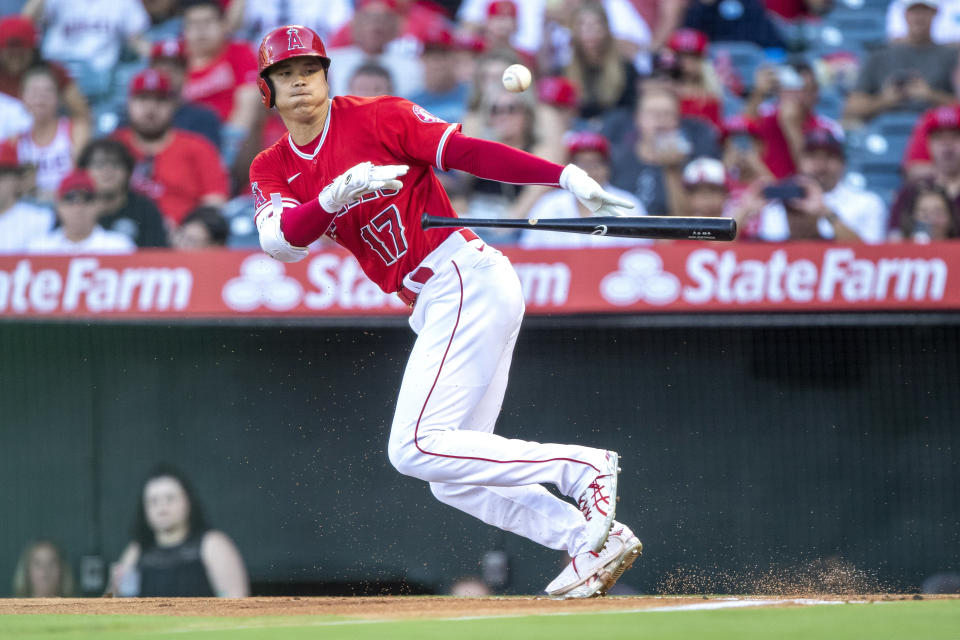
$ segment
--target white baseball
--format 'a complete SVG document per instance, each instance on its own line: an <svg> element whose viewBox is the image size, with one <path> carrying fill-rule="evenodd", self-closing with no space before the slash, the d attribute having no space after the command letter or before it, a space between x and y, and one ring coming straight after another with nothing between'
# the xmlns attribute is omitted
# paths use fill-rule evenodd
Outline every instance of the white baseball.
<svg viewBox="0 0 960 640"><path fill-rule="evenodd" d="M508 91L515 92L521 92L526 90L530 85L532 81L532 75L530 70L525 66L521 64L513 64L505 69L502 78L503 85Z"/></svg>

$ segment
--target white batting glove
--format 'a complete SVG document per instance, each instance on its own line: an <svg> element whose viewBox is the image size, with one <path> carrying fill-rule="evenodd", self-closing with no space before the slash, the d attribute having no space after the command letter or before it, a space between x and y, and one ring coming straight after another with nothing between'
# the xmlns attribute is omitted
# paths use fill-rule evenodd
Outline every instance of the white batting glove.
<svg viewBox="0 0 960 640"><path fill-rule="evenodd" d="M321 206L329 213L335 213L347 205L358 200L363 196L381 189L399 190L402 186L402 182L398 178L406 174L409 168L407 165L389 165L377 166L369 162L363 162L353 167L339 176L330 184L323 189L318 197Z"/></svg>
<svg viewBox="0 0 960 640"><path fill-rule="evenodd" d="M582 169L573 164L568 164L563 170L559 179L560 187L574 194L579 201L595 216L624 216L629 214L623 209L631 209L635 207L631 202L608 193Z"/></svg>

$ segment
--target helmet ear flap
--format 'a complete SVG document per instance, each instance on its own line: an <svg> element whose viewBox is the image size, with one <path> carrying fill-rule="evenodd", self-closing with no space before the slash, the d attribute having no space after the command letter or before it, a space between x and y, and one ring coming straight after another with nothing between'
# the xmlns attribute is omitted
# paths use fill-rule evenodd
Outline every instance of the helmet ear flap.
<svg viewBox="0 0 960 640"><path fill-rule="evenodd" d="M260 93L263 104L268 108L272 108L275 104L275 92L271 81L268 77L260 76L257 81L257 85Z"/></svg>

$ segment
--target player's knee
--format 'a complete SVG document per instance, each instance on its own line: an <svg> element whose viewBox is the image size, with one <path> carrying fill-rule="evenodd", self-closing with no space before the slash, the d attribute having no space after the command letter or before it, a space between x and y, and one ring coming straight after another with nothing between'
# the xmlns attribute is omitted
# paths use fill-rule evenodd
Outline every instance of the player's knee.
<svg viewBox="0 0 960 640"><path fill-rule="evenodd" d="M388 445L388 457L392 466L401 474L411 476L415 475L413 471L415 467L414 459L418 453L414 444L410 441L405 442L398 439L391 439Z"/></svg>

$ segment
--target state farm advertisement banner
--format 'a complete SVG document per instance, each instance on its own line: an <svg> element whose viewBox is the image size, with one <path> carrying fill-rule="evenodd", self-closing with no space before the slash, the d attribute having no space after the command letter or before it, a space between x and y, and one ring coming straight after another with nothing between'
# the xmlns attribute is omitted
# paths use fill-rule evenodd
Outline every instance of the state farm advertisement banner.
<svg viewBox="0 0 960 640"><path fill-rule="evenodd" d="M960 242L871 246L820 243L768 244L677 243L624 249L542 250L506 249L523 284L529 314L693 312L916 310L960 309L960 289L952 283L960 276ZM228 251L181 252L154 250L123 256L0 256L0 317L132 317L136 318L403 315L409 310L395 295L385 294L365 278L356 261L343 250L317 251L298 264L281 264L258 252Z"/></svg>

